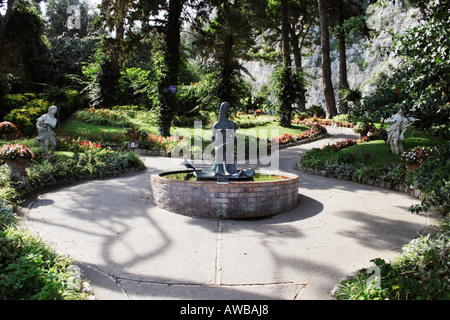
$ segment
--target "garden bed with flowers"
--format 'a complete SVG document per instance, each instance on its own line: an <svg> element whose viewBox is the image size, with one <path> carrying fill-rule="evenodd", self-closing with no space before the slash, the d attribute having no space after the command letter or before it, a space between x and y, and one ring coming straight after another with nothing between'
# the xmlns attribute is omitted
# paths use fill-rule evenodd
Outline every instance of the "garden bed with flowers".
<svg viewBox="0 0 450 320"><path fill-rule="evenodd" d="M450 171L450 161L449 142L443 139L423 136L419 139L411 136L411 131L406 134L405 151L401 156L393 155L389 146L382 140L375 140L371 141L367 138L355 140L350 139L320 148L315 148L305 153L299 161L299 169L307 173L348 180L360 183L373 185L405 192L423 201L421 205L409 208L411 212L425 211L432 206L447 214L449 209L450 187L449 179Z"/></svg>
<svg viewBox="0 0 450 320"><path fill-rule="evenodd" d="M344 128L353 128L354 124L350 122L346 121L342 121L330 119L324 119L316 117L303 118L303 117L298 118L294 118L291 123L298 124L307 125L312 123L316 123L321 125L324 126L328 126Z"/></svg>

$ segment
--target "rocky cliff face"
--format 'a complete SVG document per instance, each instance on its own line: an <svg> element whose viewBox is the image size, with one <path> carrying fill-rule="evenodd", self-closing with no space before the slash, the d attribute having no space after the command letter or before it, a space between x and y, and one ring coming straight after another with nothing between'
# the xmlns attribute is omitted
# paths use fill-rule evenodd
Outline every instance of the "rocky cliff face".
<svg viewBox="0 0 450 320"><path fill-rule="evenodd" d="M382 56L380 49L393 46L393 41L387 31L391 30L395 33L401 33L417 25L417 16L421 14L418 9L405 5L406 0L396 0L395 3L387 2L385 6L369 5L366 12L366 20L369 28L381 32L378 36L369 40L358 37L349 37L346 48L348 80L351 89L360 89L363 94L367 94L372 91L381 73L389 73L390 67L397 68L401 60L393 54ZM311 83L307 91L307 106L318 105L324 106L325 102L322 88L321 55L321 46L316 46L311 52L313 53L304 59L305 72L309 74ZM245 65L256 80L251 82L254 89L258 91L262 84L266 84L274 66L253 62ZM336 97L337 97L339 62L336 39L331 39L329 47L337 49L331 52L332 68L332 79Z"/></svg>

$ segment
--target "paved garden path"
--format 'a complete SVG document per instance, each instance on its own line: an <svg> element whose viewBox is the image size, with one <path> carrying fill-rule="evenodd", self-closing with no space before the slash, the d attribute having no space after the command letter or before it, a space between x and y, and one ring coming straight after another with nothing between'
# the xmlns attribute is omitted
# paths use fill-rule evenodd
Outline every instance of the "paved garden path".
<svg viewBox="0 0 450 320"><path fill-rule="evenodd" d="M350 129L328 129L329 136L321 140L287 149L280 150L280 168L299 174L299 208L267 219L243 221L197 218L173 213L157 208L151 203L150 174L162 170L182 168L182 160L158 157L143 157L147 167L145 171L125 174L115 178L80 182L44 193L26 203L25 216L34 230L60 253L70 255L90 281L97 299L328 299L330 291L340 278L361 267L369 267L371 259L380 257L388 260L396 255L402 246L418 235L430 222L429 216L410 214L407 207L420 201L405 194L372 186L305 174L293 169L299 158L305 151L344 139L356 137Z"/></svg>

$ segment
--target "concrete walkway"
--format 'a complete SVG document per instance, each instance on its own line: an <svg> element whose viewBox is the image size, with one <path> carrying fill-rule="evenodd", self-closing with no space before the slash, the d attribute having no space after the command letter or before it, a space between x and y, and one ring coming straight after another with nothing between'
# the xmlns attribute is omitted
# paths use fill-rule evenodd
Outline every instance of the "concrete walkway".
<svg viewBox="0 0 450 320"><path fill-rule="evenodd" d="M304 151L343 139L357 138L350 129L327 129L330 135L324 139L280 151L280 169L298 173L300 202L297 209L266 219L243 221L197 218L168 212L151 205L150 174L162 170L183 168L181 160L157 157L142 157L148 169L142 172L125 174L120 177L83 182L47 192L25 204L25 216L35 231L59 253L70 255L83 271L83 275L90 281L97 299L236 299L283 299L329 299L329 293L341 278L359 268L370 266L373 258L389 259L397 255L401 247L415 237L430 224L429 216L408 213L408 207L420 201L402 193L355 183L300 173L293 168Z"/></svg>

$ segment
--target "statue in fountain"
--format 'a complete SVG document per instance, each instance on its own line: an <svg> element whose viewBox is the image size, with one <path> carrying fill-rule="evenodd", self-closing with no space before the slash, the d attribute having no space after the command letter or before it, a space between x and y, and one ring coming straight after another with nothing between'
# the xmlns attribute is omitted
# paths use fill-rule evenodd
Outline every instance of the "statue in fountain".
<svg viewBox="0 0 450 320"><path fill-rule="evenodd" d="M218 121L213 125L212 132L212 140L215 150L215 162L211 168L200 171L196 171L195 174L197 178L212 179L220 177L224 177L230 179L240 179L251 178L254 174L254 170L250 169L246 170L237 170L234 155L234 147L237 141L236 134L236 124L227 118L230 106L229 102L223 102L220 107L220 112Z"/></svg>
<svg viewBox="0 0 450 320"><path fill-rule="evenodd" d="M56 145L55 132L52 130L56 127L57 121L55 115L59 109L54 105L49 107L48 113L41 116L37 119L36 125L39 135L33 140L36 142L44 149L44 153L47 154L48 152L48 147L49 141L52 146L51 152L54 152Z"/></svg>

